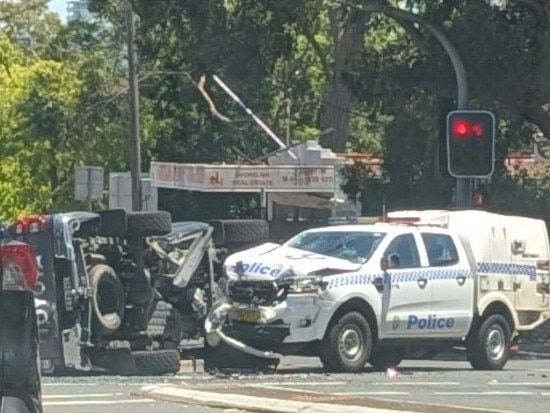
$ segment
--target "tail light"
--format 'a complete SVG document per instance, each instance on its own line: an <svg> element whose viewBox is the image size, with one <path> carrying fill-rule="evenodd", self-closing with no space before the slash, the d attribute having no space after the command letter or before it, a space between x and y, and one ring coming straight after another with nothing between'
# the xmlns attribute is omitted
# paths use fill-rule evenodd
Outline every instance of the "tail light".
<svg viewBox="0 0 550 413"><path fill-rule="evenodd" d="M15 241L4 244L0 244L0 261L2 264L2 286L4 290L14 290L18 291L27 290L31 290L35 286L39 273L35 255L30 245Z"/></svg>
<svg viewBox="0 0 550 413"><path fill-rule="evenodd" d="M28 233L34 233L43 231L45 228L46 222L45 218L39 215L33 215L31 216L25 217L18 220L12 225L12 231L17 235Z"/></svg>

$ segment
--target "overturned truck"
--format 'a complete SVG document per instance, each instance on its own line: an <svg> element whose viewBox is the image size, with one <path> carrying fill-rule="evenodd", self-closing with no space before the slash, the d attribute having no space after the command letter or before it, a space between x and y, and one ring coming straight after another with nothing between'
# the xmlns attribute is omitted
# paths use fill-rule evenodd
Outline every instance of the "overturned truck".
<svg viewBox="0 0 550 413"><path fill-rule="evenodd" d="M35 290L43 374L67 374L78 371L100 371L117 374L163 374L179 372L181 355L190 349L203 347L204 323L211 306L224 255L243 246L265 241L268 235L267 222L260 220L215 220L208 222L172 222L168 212L127 212L123 210L104 210L93 212L75 212L24 217L10 226L11 233L17 238L32 245L36 254L40 275Z"/></svg>

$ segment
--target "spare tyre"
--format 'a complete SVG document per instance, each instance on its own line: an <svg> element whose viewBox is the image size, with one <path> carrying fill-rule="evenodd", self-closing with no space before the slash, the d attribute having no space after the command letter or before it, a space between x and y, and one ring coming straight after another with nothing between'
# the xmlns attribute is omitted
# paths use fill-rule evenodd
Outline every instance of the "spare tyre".
<svg viewBox="0 0 550 413"><path fill-rule="evenodd" d="M127 213L127 237L140 237L159 236L169 234L172 230L171 213L164 211L150 212L131 212Z"/></svg>
<svg viewBox="0 0 550 413"><path fill-rule="evenodd" d="M229 219L227 220L213 220L205 221L213 227L213 239L214 243L219 245L228 244L255 243L260 242L267 241L269 237L269 228L267 220L255 219Z"/></svg>
<svg viewBox="0 0 550 413"><path fill-rule="evenodd" d="M155 350L153 351L137 351L131 352L134 358L136 371L134 373L138 375L150 375L173 374L178 373L180 369L180 354L178 350Z"/></svg>
<svg viewBox="0 0 550 413"><path fill-rule="evenodd" d="M92 326L94 333L101 335L107 335L112 334L120 328L124 314L124 290L121 282L114 270L109 266L100 264L92 267L89 272L90 282L92 289L92 296L93 318Z"/></svg>

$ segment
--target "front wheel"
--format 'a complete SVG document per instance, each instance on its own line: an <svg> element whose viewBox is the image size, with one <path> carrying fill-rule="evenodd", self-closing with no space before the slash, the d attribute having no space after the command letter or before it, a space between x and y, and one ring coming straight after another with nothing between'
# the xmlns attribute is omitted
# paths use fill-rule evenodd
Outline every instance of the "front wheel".
<svg viewBox="0 0 550 413"><path fill-rule="evenodd" d="M467 344L467 356L470 363L474 369L481 370L501 370L506 364L510 356L510 347L512 330L508 321L505 317L499 314L494 314L481 321L479 325L473 329Z"/></svg>
<svg viewBox="0 0 550 413"><path fill-rule="evenodd" d="M371 354L372 348L372 337L371 328L368 322L362 314L358 312L349 312L330 325L324 339L320 344L319 355L325 369L333 372L350 373L360 372L364 367Z"/></svg>

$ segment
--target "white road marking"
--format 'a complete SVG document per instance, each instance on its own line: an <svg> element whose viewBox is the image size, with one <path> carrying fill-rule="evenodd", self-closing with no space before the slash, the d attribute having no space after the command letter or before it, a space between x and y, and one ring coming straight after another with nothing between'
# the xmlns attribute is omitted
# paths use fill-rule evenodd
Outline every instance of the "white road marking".
<svg viewBox="0 0 550 413"><path fill-rule="evenodd" d="M322 392L310 390L300 389L291 388L287 388L279 386L275 386L260 384L250 384L246 386L248 387L252 387L266 389L285 391L289 392L302 393L312 394L319 395L326 395L326 392Z"/></svg>
<svg viewBox="0 0 550 413"><path fill-rule="evenodd" d="M155 403L155 399L124 399L120 400L93 400L71 401L47 401L43 402L43 406L61 406L96 405L124 404L145 403Z"/></svg>
<svg viewBox="0 0 550 413"><path fill-rule="evenodd" d="M339 381L329 382L300 382L294 381L296 382L282 381L267 381L265 382L260 382L257 384L272 386L343 386L348 385L348 382Z"/></svg>
<svg viewBox="0 0 550 413"><path fill-rule="evenodd" d="M488 382L489 385L494 386L550 386L550 381L542 382L532 382L526 381L528 382Z"/></svg>
<svg viewBox="0 0 550 413"><path fill-rule="evenodd" d="M461 384L460 382L438 382L440 381L432 382L411 382L397 381L392 382L386 382L368 383L377 386L409 386L457 386Z"/></svg>
<svg viewBox="0 0 550 413"><path fill-rule="evenodd" d="M70 382L66 383L60 382L43 382L41 387L82 387L101 386L105 386L105 383L85 382L80 383ZM150 382L130 382L128 383L117 383L116 386L119 387L141 387L153 384Z"/></svg>
<svg viewBox="0 0 550 413"><path fill-rule="evenodd" d="M437 395L475 395L488 396L503 395L501 396L507 395L511 396L524 395L533 395L537 393L531 392L507 392L487 391L477 392L471 391L473 392L435 392L432 394Z"/></svg>
<svg viewBox="0 0 550 413"><path fill-rule="evenodd" d="M93 393L95 394L83 394L61 395L43 395L43 399L66 399L87 398L111 397L113 397L124 396L124 393L107 393L99 394Z"/></svg>
<svg viewBox="0 0 550 413"><path fill-rule="evenodd" d="M456 409L468 409L468 407L464 405L459 405L444 403L446 404L438 403L426 402L410 400L401 400L399 401L406 404L417 405L421 405L424 409L427 405L432 406L443 407L447 409L453 408ZM476 407L475 410L476 412L499 413L518 413L513 411L497 409L485 408ZM371 398L383 401L387 401L387 398L379 397L373 397Z"/></svg>
<svg viewBox="0 0 550 413"><path fill-rule="evenodd" d="M348 392L336 393L332 393L332 395L342 396L355 395L361 396L362 395L368 396L369 395L410 395L410 392L385 391L381 391L377 392Z"/></svg>
<svg viewBox="0 0 550 413"><path fill-rule="evenodd" d="M98 386L101 384L99 383L90 382L88 383L75 383L71 382L67 383L56 382L52 383L46 382L41 384L44 387L66 387L70 386L81 387Z"/></svg>

